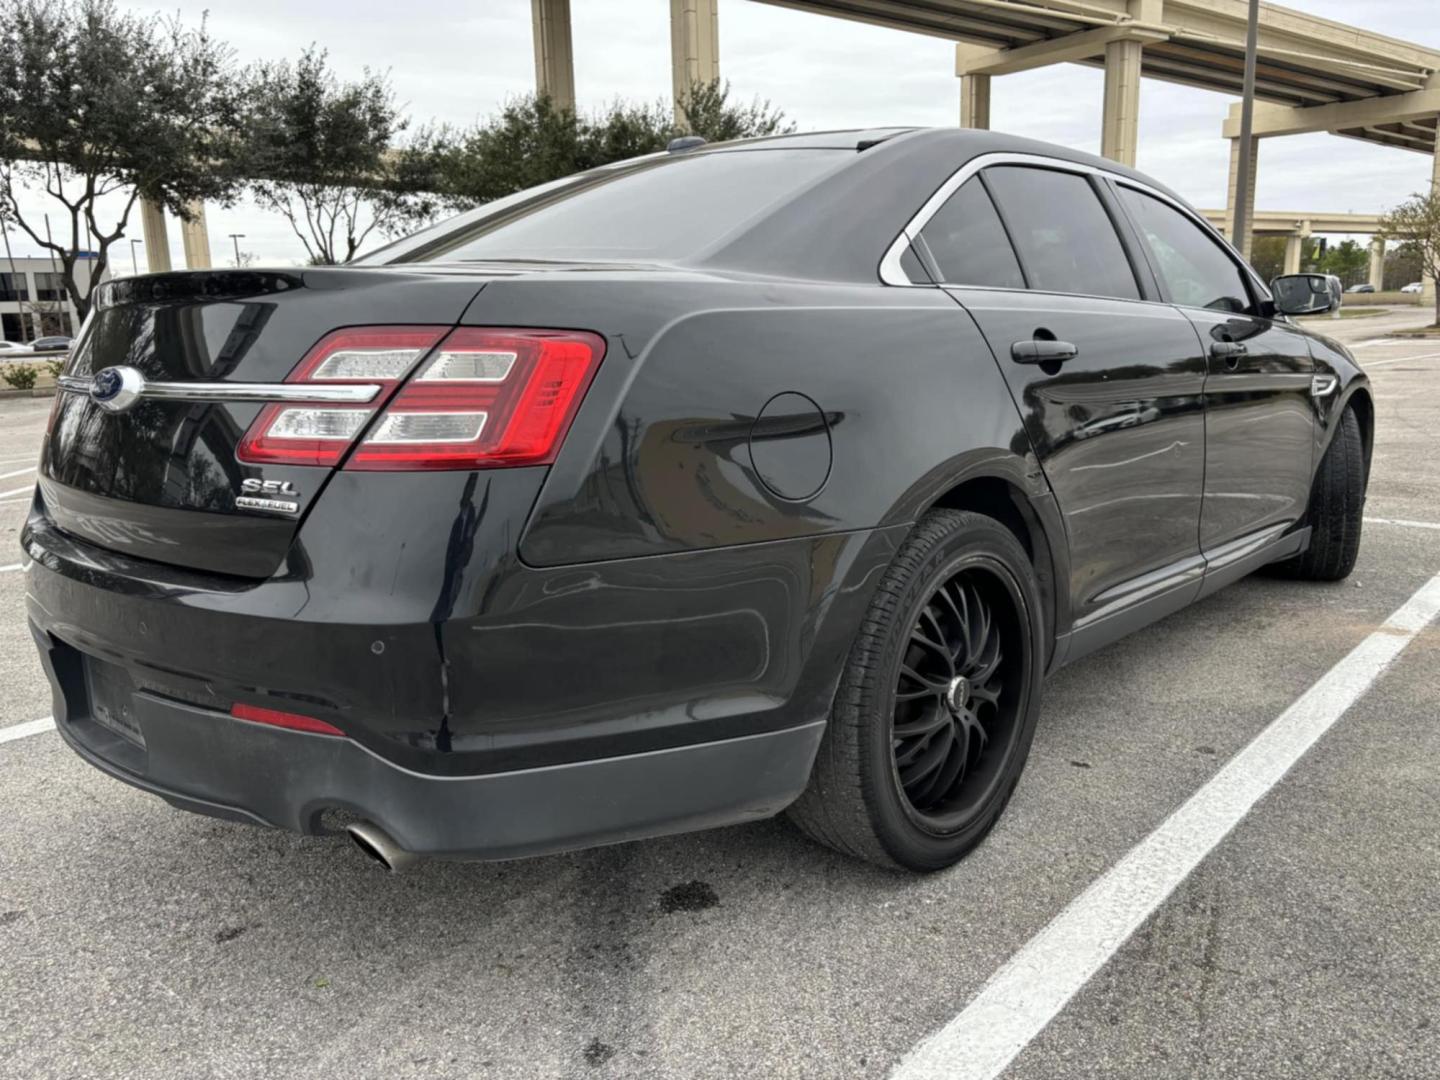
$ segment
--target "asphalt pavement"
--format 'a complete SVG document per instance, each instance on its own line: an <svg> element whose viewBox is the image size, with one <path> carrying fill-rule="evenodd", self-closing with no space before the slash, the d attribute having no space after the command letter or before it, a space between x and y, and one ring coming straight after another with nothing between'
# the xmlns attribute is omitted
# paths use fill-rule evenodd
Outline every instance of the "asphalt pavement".
<svg viewBox="0 0 1440 1080"><path fill-rule="evenodd" d="M1350 580L1330 586L1252 577L1053 677L1029 765L1004 820L970 859L924 879L883 872L812 845L782 820L504 865L432 863L389 877L341 839L301 838L185 815L86 766L49 730L5 741L5 728L46 717L51 701L23 620L25 578L17 543L35 456L49 406L44 400L0 400L0 476L0 532L0 1077L886 1077L975 998L989 978L1440 572L1440 341L1393 341L1384 334L1421 317L1412 311L1325 326L1353 344L1375 383L1378 437L1360 562ZM1440 1057L1440 628L1431 623L1194 870L1035 1037L1020 1047L1005 1076L1027 1078L1436 1077Z"/></svg>

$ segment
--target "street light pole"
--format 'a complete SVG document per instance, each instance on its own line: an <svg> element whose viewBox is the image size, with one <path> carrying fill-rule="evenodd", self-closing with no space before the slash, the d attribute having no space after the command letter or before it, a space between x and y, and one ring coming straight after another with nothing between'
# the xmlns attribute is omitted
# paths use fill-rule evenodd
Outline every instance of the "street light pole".
<svg viewBox="0 0 1440 1080"><path fill-rule="evenodd" d="M238 239L245 238L246 234L228 234L234 244L235 256L235 263L237 268L241 266L241 255L238 243Z"/></svg>
<svg viewBox="0 0 1440 1080"><path fill-rule="evenodd" d="M1250 181L1253 164L1253 140L1252 136L1258 41L1259 0L1250 0L1249 7L1244 71L1238 175L1236 181L1235 207L1231 241L1243 254L1246 246L1244 240L1251 225L1248 212L1251 198Z"/></svg>
<svg viewBox="0 0 1440 1080"><path fill-rule="evenodd" d="M131 239L130 241L132 260L132 273L138 277L138 262L136 256L136 247L144 242L139 239Z"/></svg>

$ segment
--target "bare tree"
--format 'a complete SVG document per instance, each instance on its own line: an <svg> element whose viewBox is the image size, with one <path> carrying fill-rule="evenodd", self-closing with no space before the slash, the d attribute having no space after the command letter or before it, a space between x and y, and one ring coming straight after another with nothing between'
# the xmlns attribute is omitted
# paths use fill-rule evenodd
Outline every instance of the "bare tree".
<svg viewBox="0 0 1440 1080"><path fill-rule="evenodd" d="M193 200L231 201L236 186L230 162L236 145L239 89L229 49L211 38L204 23L189 30L177 20L118 12L112 0L5 0L0 10L0 178L0 215L57 258L66 289L82 319L88 311L91 290L108 265L111 247L125 236L136 201L145 197L184 218ZM63 208L61 225L54 238L21 203L25 191L39 187L54 210ZM81 249L93 247L92 272L83 288L74 271ZM118 195L118 212L105 217L101 205Z"/></svg>
<svg viewBox="0 0 1440 1080"><path fill-rule="evenodd" d="M1409 248L1418 255L1422 273L1433 281L1440 282L1440 186L1428 193L1415 195L1409 200L1382 216L1380 234L1388 239L1407 241L1414 247ZM1440 327L1440 288L1436 289L1436 325Z"/></svg>

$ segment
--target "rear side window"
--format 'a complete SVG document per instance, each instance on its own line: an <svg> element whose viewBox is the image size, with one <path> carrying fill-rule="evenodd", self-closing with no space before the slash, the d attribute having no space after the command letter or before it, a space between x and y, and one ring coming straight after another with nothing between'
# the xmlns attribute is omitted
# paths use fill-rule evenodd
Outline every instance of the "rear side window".
<svg viewBox="0 0 1440 1080"><path fill-rule="evenodd" d="M625 261L670 260L695 255L855 155L843 150L755 150L659 156L619 172L584 174L545 197L484 217L423 258L450 261L482 260Z"/></svg>
<svg viewBox="0 0 1440 1080"><path fill-rule="evenodd" d="M963 184L939 209L921 231L920 238L940 272L941 281L948 284L1022 289L1026 285L1013 249L991 199L978 178L972 178Z"/></svg>
<svg viewBox="0 0 1440 1080"><path fill-rule="evenodd" d="M1139 299L1137 281L1110 217L1086 178L1077 174L1033 167L995 166L984 172L1025 268L1031 288L1045 291Z"/></svg>
<svg viewBox="0 0 1440 1080"><path fill-rule="evenodd" d="M1239 313L1249 312L1251 303L1243 275L1234 260L1209 236L1185 215L1162 200L1120 184L1120 196L1143 236L1171 302L1187 306Z"/></svg>

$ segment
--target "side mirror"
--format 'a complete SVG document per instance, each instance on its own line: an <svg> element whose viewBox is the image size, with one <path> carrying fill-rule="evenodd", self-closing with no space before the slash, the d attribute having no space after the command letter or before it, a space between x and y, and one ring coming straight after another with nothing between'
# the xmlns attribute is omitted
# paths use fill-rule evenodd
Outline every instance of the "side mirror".
<svg viewBox="0 0 1440 1080"><path fill-rule="evenodd" d="M1341 300L1329 275L1321 274L1290 274L1276 277L1270 282L1276 308L1281 313L1293 316L1324 314L1340 308Z"/></svg>

